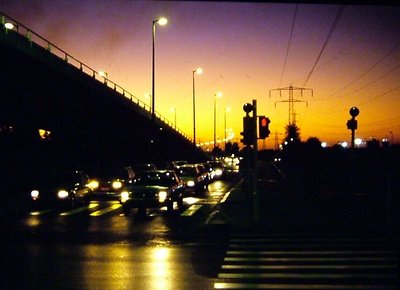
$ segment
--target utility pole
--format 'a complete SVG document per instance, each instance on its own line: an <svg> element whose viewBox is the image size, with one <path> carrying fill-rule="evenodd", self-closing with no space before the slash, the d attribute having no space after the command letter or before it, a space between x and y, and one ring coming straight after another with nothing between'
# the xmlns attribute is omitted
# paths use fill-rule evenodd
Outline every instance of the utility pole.
<svg viewBox="0 0 400 290"><path fill-rule="evenodd" d="M252 187L253 193L252 191L253 199L253 219L254 223L258 223L259 221L259 196L257 192L258 164L258 157L257 155L258 151L258 147L257 128L257 102L254 98L254 100L252 100L253 112L253 129L255 133L253 136L253 149L254 151L252 163L253 163Z"/></svg>
<svg viewBox="0 0 400 290"><path fill-rule="evenodd" d="M257 101L253 99L252 104L247 103L243 106L243 110L246 112L246 116L243 119L243 132L240 133L244 138L240 140L245 146L247 154L246 159L247 166L246 171L246 182L248 186L249 192L251 194L253 215L253 222L258 224L259 220L259 197L257 193L257 152L258 148L257 143L258 138L257 133ZM252 116L249 114L252 113Z"/></svg>
<svg viewBox="0 0 400 290"><path fill-rule="evenodd" d="M353 148L354 150L355 144L355 131L358 127L358 124L356 119L354 118L357 117L359 114L359 109L356 107L352 107L349 112L352 117L351 119L347 121L347 128L351 130L351 148Z"/></svg>
<svg viewBox="0 0 400 290"><path fill-rule="evenodd" d="M289 95L289 98L285 100L275 102L275 108L277 102L285 102L289 103L288 126L289 125L295 125L296 123L296 114L294 108L294 104L298 102L306 102L306 103L308 107L308 102L303 100L295 99L294 96L294 92L299 92L301 97L303 97L303 92L306 91L311 91L311 96L313 96L313 90L309 88L305 88L295 87L291 85L288 87L273 89L269 90L269 97L271 97L271 92L275 91L279 91L280 98L282 95L282 91L288 91Z"/></svg>

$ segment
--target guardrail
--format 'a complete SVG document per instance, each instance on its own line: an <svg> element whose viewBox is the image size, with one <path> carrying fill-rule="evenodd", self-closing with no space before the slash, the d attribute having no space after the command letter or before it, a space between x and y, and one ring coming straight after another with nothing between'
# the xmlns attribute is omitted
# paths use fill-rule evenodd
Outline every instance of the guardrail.
<svg viewBox="0 0 400 290"><path fill-rule="evenodd" d="M54 55L62 59L67 63L74 66L84 73L90 76L121 95L122 96L127 98L145 110L149 112L151 111L151 107L139 99L122 87L108 78L108 76L103 74L99 71L97 71L71 55L46 39L11 17L10 17L0 11L1 23L5 30L15 32L25 37L30 41L46 49ZM175 131L190 141L190 138L182 131L176 128L174 124L157 112L155 112L155 116L161 121Z"/></svg>

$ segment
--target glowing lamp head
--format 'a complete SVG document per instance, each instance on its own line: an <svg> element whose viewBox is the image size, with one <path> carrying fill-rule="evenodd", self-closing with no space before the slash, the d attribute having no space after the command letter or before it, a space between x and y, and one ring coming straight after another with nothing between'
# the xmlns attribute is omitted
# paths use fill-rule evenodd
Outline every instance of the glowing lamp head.
<svg viewBox="0 0 400 290"><path fill-rule="evenodd" d="M163 26L167 24L168 22L169 21L165 18L161 18L156 21L160 26Z"/></svg>
<svg viewBox="0 0 400 290"><path fill-rule="evenodd" d="M35 200L39 198L39 191L37 190L32 190L31 193L31 197L34 201Z"/></svg>
<svg viewBox="0 0 400 290"><path fill-rule="evenodd" d="M13 23L9 22L5 23L4 26L5 28L10 30L14 29L15 25Z"/></svg>

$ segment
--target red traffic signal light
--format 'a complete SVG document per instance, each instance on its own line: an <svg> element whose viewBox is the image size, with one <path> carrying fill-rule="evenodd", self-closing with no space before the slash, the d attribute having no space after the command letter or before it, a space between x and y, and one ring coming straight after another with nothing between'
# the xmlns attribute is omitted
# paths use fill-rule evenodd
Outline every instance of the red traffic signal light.
<svg viewBox="0 0 400 290"><path fill-rule="evenodd" d="M259 139L264 139L269 136L270 132L269 127L270 122L271 122L269 118L264 116L259 116Z"/></svg>

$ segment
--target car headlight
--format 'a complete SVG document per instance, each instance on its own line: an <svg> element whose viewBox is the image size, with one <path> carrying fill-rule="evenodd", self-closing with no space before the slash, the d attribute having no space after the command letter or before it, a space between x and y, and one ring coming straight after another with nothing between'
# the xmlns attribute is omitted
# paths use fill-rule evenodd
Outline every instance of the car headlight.
<svg viewBox="0 0 400 290"><path fill-rule="evenodd" d="M189 187L193 187L195 184L196 183L192 180L190 180L187 182L187 186Z"/></svg>
<svg viewBox="0 0 400 290"><path fill-rule="evenodd" d="M167 198L167 192L165 191L160 191L158 194L159 202L161 202L161 203L165 201Z"/></svg>
<svg viewBox="0 0 400 290"><path fill-rule="evenodd" d="M63 199L67 198L69 195L68 191L64 190L59 190L57 193L58 198Z"/></svg>
<svg viewBox="0 0 400 290"><path fill-rule="evenodd" d="M222 171L221 169L217 169L216 168L215 173L217 176L221 176L223 172Z"/></svg>
<svg viewBox="0 0 400 290"><path fill-rule="evenodd" d="M129 200L129 192L127 191L122 191L120 195L120 199L122 203L127 202L125 201Z"/></svg>
<svg viewBox="0 0 400 290"><path fill-rule="evenodd" d="M99 182L96 180L90 180L89 184L88 182L88 187L89 187L93 190L99 187Z"/></svg>
<svg viewBox="0 0 400 290"><path fill-rule="evenodd" d="M37 190L32 190L31 193L31 197L34 201L35 200L39 198L39 191Z"/></svg>
<svg viewBox="0 0 400 290"><path fill-rule="evenodd" d="M113 181L112 186L114 189L120 189L122 186L122 182L120 181Z"/></svg>

